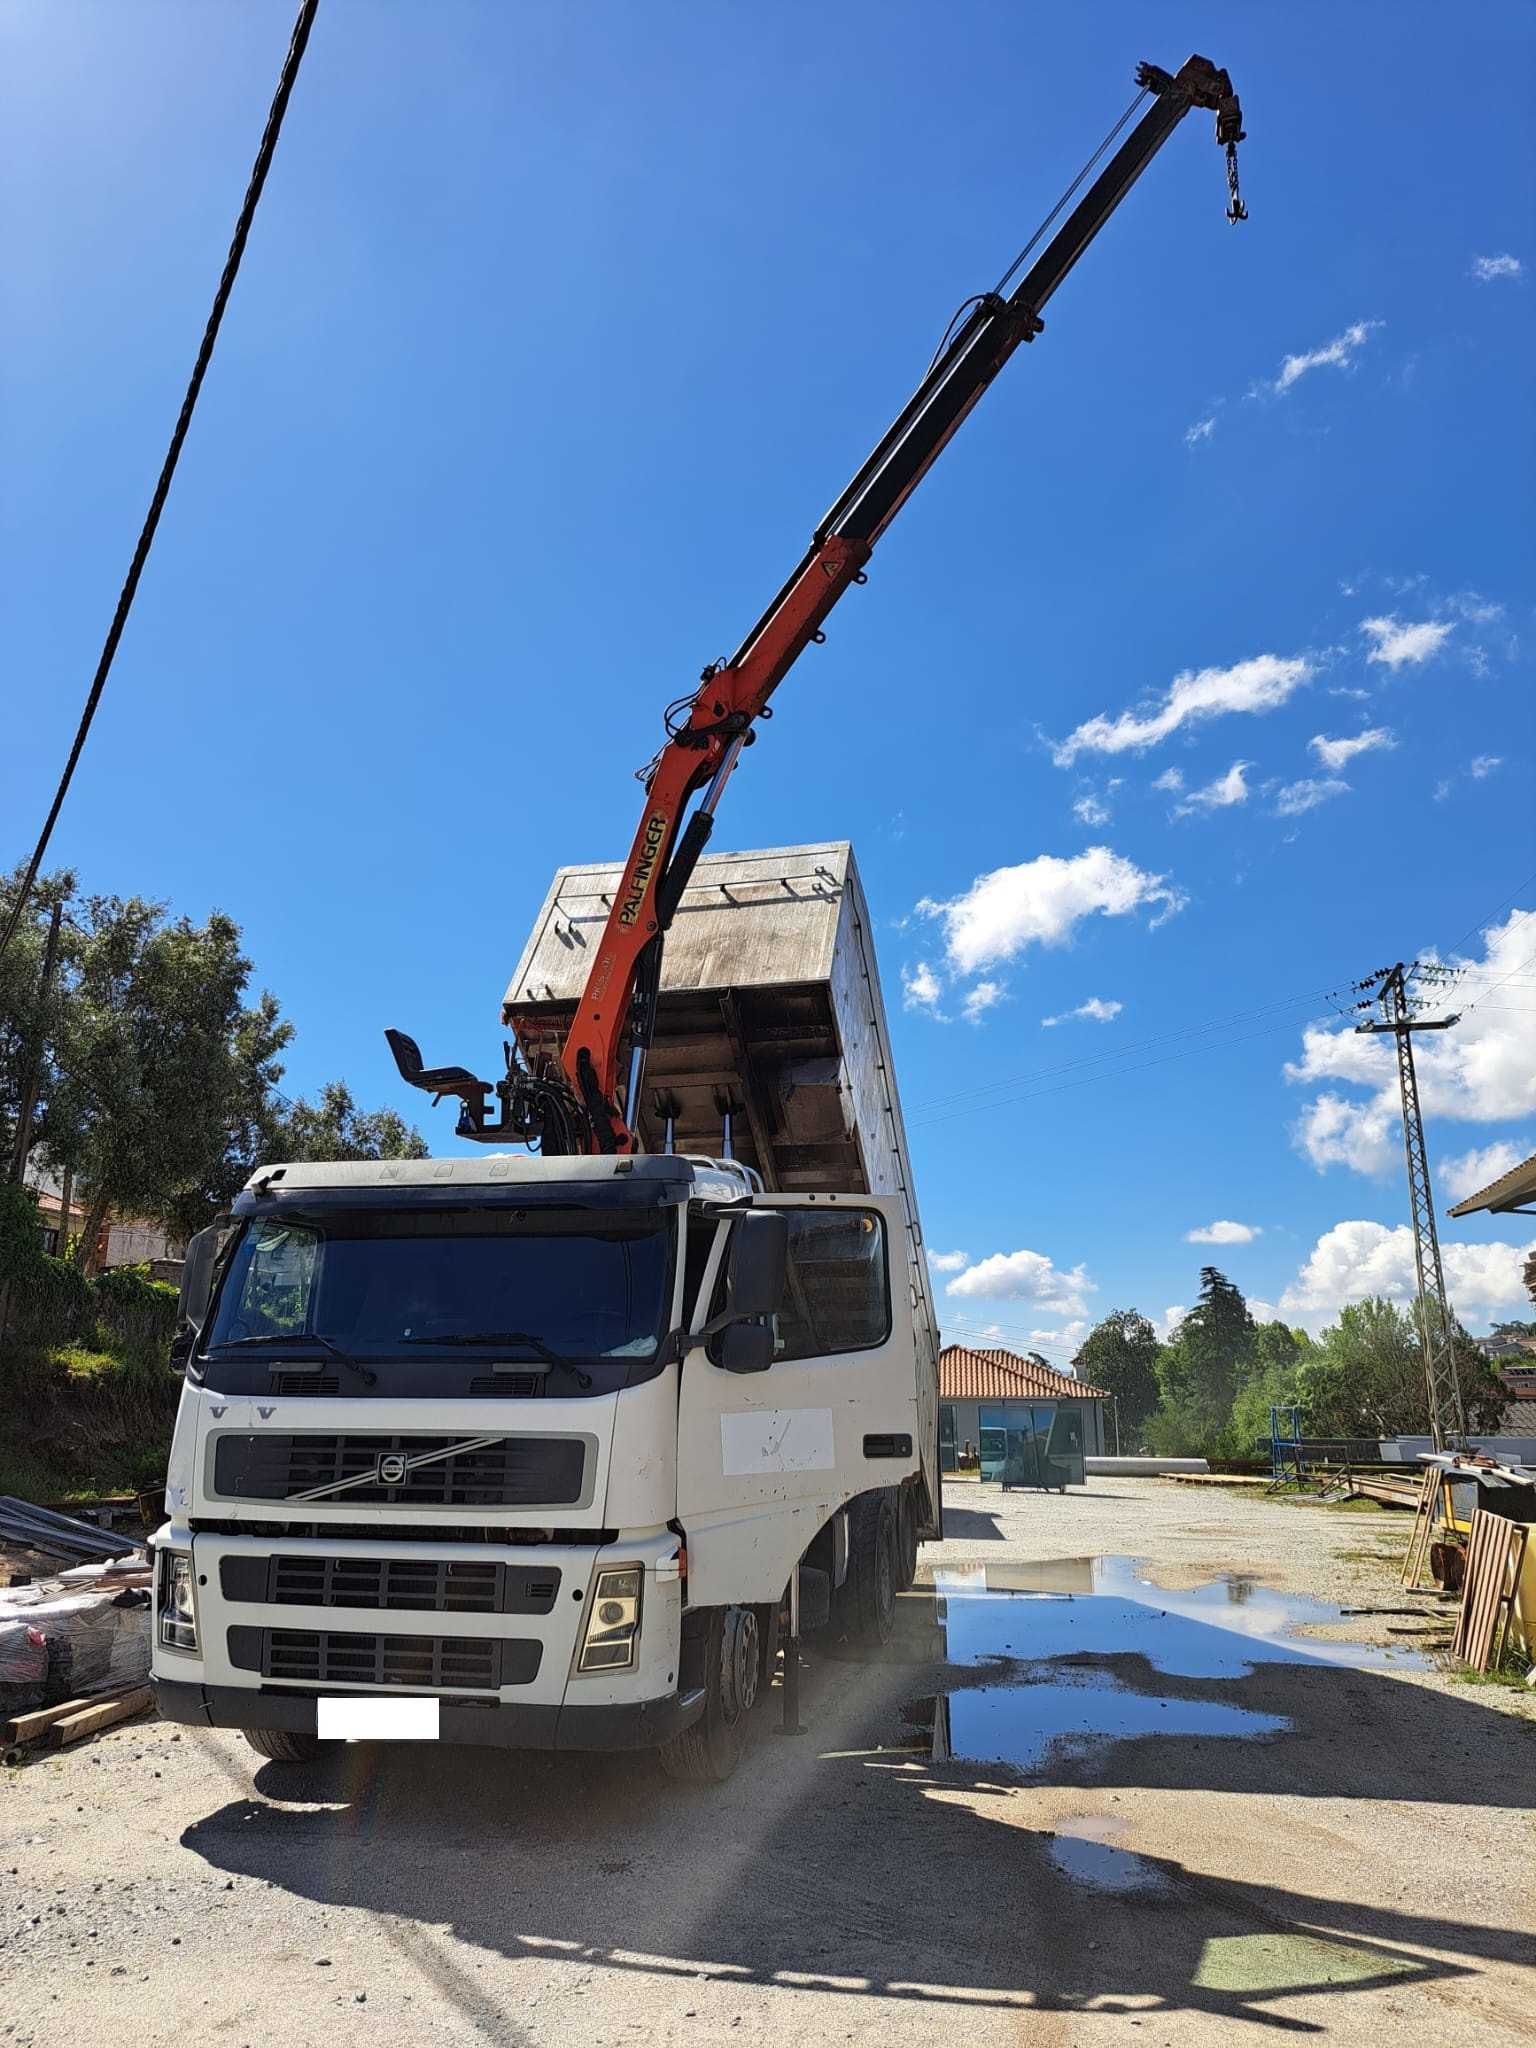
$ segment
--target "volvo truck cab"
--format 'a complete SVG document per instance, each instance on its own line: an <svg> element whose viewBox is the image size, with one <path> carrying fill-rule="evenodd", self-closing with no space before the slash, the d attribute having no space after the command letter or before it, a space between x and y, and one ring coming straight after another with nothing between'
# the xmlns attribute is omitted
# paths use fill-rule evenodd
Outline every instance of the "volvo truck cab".
<svg viewBox="0 0 1536 2048"><path fill-rule="evenodd" d="M919 1379L932 1368L915 1335L903 1206L877 1194L766 1194L741 1164L672 1156L481 1158L265 1167L238 1197L231 1225L193 1241L177 1349L185 1374L157 1552L154 1672L163 1713L182 1722L242 1729L265 1756L300 1761L330 1733L418 1734L494 1746L575 1749L655 1747L678 1774L720 1778L735 1765L753 1708L766 1695L792 1594L816 1620L868 1641L889 1634L896 1588L911 1581L918 1529L934 1520L920 1448Z"/></svg>

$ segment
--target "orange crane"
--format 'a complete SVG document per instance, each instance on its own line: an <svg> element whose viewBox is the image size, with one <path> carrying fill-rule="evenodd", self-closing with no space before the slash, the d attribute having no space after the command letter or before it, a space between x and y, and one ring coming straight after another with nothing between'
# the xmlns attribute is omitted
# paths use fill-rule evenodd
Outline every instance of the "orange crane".
<svg viewBox="0 0 1536 2048"><path fill-rule="evenodd" d="M805 555L730 659L704 669L699 688L668 708L665 742L645 774L645 807L581 998L558 1060L542 1057L530 1065L509 1045L505 1077L490 1084L462 1067L425 1068L414 1040L395 1030L386 1034L403 1078L435 1095L460 1098L459 1136L536 1143L546 1154L635 1152L638 1096L659 986L663 939L711 831L720 797L760 719L771 716L769 701L807 645L821 642L826 618L850 585L860 583L877 542L1016 348L1041 333L1043 308L1159 149L1192 108L1214 111L1216 141L1225 149L1230 222L1247 219L1238 185L1236 144L1244 139L1240 105L1227 73L1194 54L1175 74L1145 62L1137 70L1138 97L997 287L966 302L914 393L817 527ZM1147 98L1152 104L1102 166L1016 285L1012 279Z"/></svg>

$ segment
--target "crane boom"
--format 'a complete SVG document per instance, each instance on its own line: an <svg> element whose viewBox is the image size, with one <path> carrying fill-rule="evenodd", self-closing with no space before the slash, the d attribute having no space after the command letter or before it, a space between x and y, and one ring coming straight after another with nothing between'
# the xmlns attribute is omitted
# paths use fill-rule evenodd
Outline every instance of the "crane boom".
<svg viewBox="0 0 1536 2048"><path fill-rule="evenodd" d="M1215 111L1217 141L1227 149L1230 221L1247 217L1237 191L1235 147L1243 137L1240 106L1227 74L1201 56L1191 56L1176 74L1142 63L1135 81L1153 103L1111 155L1012 291L983 292L970 302L909 400L817 527L805 555L729 661L707 667L696 692L668 714L666 741L647 772L644 810L555 1073L530 1074L509 1060L507 1077L492 1087L459 1068L424 1070L415 1044L398 1032L388 1034L403 1076L421 1087L461 1097L463 1137L538 1139L546 1151L634 1152L639 1083L659 985L662 940L711 831L719 798L769 700L850 585L861 581L876 543L1016 348L1043 331L1042 310L1156 153L1193 107ZM626 1038L632 1050L624 1106L619 1103L620 1063ZM502 1100L499 1121L488 1112L492 1092Z"/></svg>

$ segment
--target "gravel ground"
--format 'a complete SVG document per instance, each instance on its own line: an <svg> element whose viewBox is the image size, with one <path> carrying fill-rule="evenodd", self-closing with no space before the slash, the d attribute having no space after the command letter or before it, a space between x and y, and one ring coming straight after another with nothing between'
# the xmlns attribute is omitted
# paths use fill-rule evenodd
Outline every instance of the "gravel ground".
<svg viewBox="0 0 1536 2048"><path fill-rule="evenodd" d="M238 1737L143 1723L7 1774L0 1788L0 2039L63 2048L104 2037L291 2048L376 2037L461 2044L840 2042L875 2044L1221 2044L1278 2027L1354 2043L1425 2039L1490 2048L1534 2040L1530 1795L1536 1787L1536 1730L1524 1697L1426 1672L1355 1670L1305 1657L1180 1677L1139 1651L969 1668L943 1662L942 1609L920 1591L908 1598L893 1653L872 1664L807 1654L804 1737L782 1739L766 1724L733 1782L714 1791L671 1786L646 1759L514 1758L490 1752L351 1746L309 1773L262 1764ZM1136 1556L1159 1585L1188 1588L1234 1570L1280 1590L1367 1608L1418 1606L1370 1552L1400 1553L1407 1518L1348 1515L1160 1481L1102 1480L1062 1498L956 1487L948 1542L924 1564L1012 1569L1103 1554ZM1042 1701L1077 1695L1171 1717L1161 1731L1054 1751L1028 1779L994 1765L932 1760L920 1735L923 1696L980 1686L1028 1729ZM1269 1715L1264 1740L1171 1732L1178 1716ZM1386 1643L1406 1618L1367 1613L1332 1631ZM1184 1620L1185 1639L1231 1657L1231 1633ZM994 1603L1032 1624L1064 1606Z"/></svg>

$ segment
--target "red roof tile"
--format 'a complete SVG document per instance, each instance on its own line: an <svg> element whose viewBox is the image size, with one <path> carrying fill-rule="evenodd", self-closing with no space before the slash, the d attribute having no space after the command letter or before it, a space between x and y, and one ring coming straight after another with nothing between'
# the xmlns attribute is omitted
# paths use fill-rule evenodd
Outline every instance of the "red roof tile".
<svg viewBox="0 0 1536 2048"><path fill-rule="evenodd" d="M946 1400L1073 1399L1108 1399L1107 1393L1076 1378L1002 1349L975 1349L963 1346L948 1346L939 1352L939 1398Z"/></svg>

